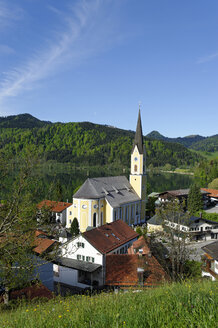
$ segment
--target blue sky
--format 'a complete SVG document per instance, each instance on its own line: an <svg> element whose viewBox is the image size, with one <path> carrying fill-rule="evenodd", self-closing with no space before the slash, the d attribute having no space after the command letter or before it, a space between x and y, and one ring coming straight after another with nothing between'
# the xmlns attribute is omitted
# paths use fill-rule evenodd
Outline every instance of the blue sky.
<svg viewBox="0 0 218 328"><path fill-rule="evenodd" d="M135 130L139 102L141 102L142 121L144 135L155 129L166 136L171 137L199 134L206 136L218 134L218 0L212 0L57 0L0 0L0 116L28 113L42 120L67 122L84 121L111 125L121 128Z"/></svg>

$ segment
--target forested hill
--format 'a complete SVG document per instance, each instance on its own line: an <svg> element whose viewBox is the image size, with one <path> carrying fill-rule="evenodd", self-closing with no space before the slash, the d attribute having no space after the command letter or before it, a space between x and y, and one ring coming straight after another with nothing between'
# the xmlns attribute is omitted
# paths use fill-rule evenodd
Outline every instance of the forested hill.
<svg viewBox="0 0 218 328"><path fill-rule="evenodd" d="M135 132L110 127L105 125L100 125L87 122L81 123L53 123L45 124L41 127L27 128L10 128L0 127L0 148L5 150L14 154L18 153L31 144L37 145L38 149L44 156L46 160L56 160L59 162L67 162L76 163L80 165L94 165L119 164L129 167L130 155ZM151 163L155 166L163 166L168 163L176 167L187 166L192 166L196 162L200 160L200 156L190 151L181 145L166 142L158 140L152 140L145 138L145 143L147 154L147 166Z"/></svg>
<svg viewBox="0 0 218 328"><path fill-rule="evenodd" d="M198 135L192 135L184 137L173 138L169 138L164 136L157 131L153 131L146 135L146 137L157 140L161 140L169 142L177 143L181 144L186 147L191 149L209 152L213 152L218 151L218 135L211 136L209 137L205 137Z"/></svg>
<svg viewBox="0 0 218 328"><path fill-rule="evenodd" d="M44 126L48 124L51 124L51 122L47 121L42 121L36 118L31 115L26 113L26 114L13 115L5 117L0 117L0 127L4 128L32 128L39 127L37 128Z"/></svg>
<svg viewBox="0 0 218 328"><path fill-rule="evenodd" d="M194 143L190 148L194 149L195 150L199 150L209 152L214 152L218 151L218 134L213 136L204 139L204 140Z"/></svg>
<svg viewBox="0 0 218 328"><path fill-rule="evenodd" d="M161 134L157 131L153 131L148 134L145 136L152 139L168 141L168 142L179 143L188 148L193 148L191 147L194 143L199 142L207 138L199 135L189 135L191 136L173 138L166 137Z"/></svg>

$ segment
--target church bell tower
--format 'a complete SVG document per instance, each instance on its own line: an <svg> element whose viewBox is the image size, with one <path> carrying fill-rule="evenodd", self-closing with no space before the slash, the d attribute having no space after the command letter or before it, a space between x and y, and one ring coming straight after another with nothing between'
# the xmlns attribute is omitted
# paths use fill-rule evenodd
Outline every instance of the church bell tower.
<svg viewBox="0 0 218 328"><path fill-rule="evenodd" d="M141 199L141 206L140 221L143 222L145 221L145 210L146 188L146 158L145 147L143 142L143 138L141 121L140 108L139 110L138 119L133 147L131 153L131 165L130 184Z"/></svg>

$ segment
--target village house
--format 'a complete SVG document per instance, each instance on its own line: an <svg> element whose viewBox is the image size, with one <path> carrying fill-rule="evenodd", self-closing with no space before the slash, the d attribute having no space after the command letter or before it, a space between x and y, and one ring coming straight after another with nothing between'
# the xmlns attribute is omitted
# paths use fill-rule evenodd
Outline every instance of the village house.
<svg viewBox="0 0 218 328"><path fill-rule="evenodd" d="M177 200L181 203L184 201L185 201L185 206L187 206L187 202L189 191L191 189L181 189L177 190L173 190L167 191L160 193L158 199L160 203L161 204L165 203L165 202ZM208 196L209 192L205 191L206 190L201 189L202 199L205 208L208 202Z"/></svg>
<svg viewBox="0 0 218 328"><path fill-rule="evenodd" d="M35 237L33 243L33 251L38 255L42 255L51 251L55 245L57 245L58 241L52 238L46 233L43 231L39 229L35 231Z"/></svg>
<svg viewBox="0 0 218 328"><path fill-rule="evenodd" d="M205 253L202 259L204 262L204 268L202 271L202 276L211 278L213 281L218 279L218 241L216 241L206 246L202 247Z"/></svg>
<svg viewBox="0 0 218 328"><path fill-rule="evenodd" d="M205 188L201 188L201 190L206 192L209 194L207 195L211 203L212 204L216 204L214 205L218 204L218 190L214 189Z"/></svg>
<svg viewBox="0 0 218 328"><path fill-rule="evenodd" d="M39 211L38 216L38 221L40 221L40 217L47 214L49 217L51 221L51 223L59 223L63 226L66 226L67 216L67 210L72 204L73 203L54 201L48 200L44 200L38 204L37 207Z"/></svg>
<svg viewBox="0 0 218 328"><path fill-rule="evenodd" d="M201 240L205 240L218 239L218 222L212 221L199 217L191 216L190 218L186 219L181 218L177 221L168 220L170 221L165 220L164 224L176 230L182 231L185 233L187 233L189 238L196 241Z"/></svg>
<svg viewBox="0 0 218 328"><path fill-rule="evenodd" d="M131 173L128 181L125 176L91 178L87 179L77 192L73 196L73 204L68 208L67 217L67 228L70 228L74 218L78 220L81 233L85 231L90 227L97 227L121 219L129 225L135 225L145 222L145 209L146 187L145 149L143 142L143 140L140 111L139 112L135 137L131 153Z"/></svg>
<svg viewBox="0 0 218 328"><path fill-rule="evenodd" d="M163 268L157 260L152 254L150 249L145 241L144 237L142 236L132 244L128 250L128 254L118 255L110 254L106 256L106 278L105 285L116 288L118 287L120 288L137 287L156 286L171 279L169 277Z"/></svg>
<svg viewBox="0 0 218 328"><path fill-rule="evenodd" d="M162 232L163 230L162 219L155 214L155 215L148 220L147 220L146 224L147 228L147 230L149 233Z"/></svg>
<svg viewBox="0 0 218 328"><path fill-rule="evenodd" d="M54 278L54 282L56 286L74 286L81 289L91 287L103 286L105 283L105 272L106 255L111 254L126 254L128 249L137 238L138 234L134 230L121 220L117 220L117 221L103 225L83 233L71 240L60 246L60 254L53 266Z"/></svg>

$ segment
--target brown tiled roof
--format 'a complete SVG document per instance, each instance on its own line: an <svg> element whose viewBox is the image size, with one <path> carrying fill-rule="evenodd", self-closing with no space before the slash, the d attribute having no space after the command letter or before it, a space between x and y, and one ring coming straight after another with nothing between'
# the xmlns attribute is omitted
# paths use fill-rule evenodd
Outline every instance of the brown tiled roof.
<svg viewBox="0 0 218 328"><path fill-rule="evenodd" d="M189 193L189 190L191 189L180 189L178 190L171 190L160 193L159 196L159 197L163 198L160 196L168 195L174 197L187 197ZM204 190L202 187L201 192L202 194L206 194L207 192L207 190Z"/></svg>
<svg viewBox="0 0 218 328"><path fill-rule="evenodd" d="M42 230L39 229L35 231L35 237L37 237L41 235L46 236L47 236L47 233L46 233Z"/></svg>
<svg viewBox="0 0 218 328"><path fill-rule="evenodd" d="M12 291L10 295L11 299L25 298L29 300L36 298L41 298L41 297L50 299L54 298L54 294L46 287L42 284L38 285L34 284L33 286L26 287L22 289Z"/></svg>
<svg viewBox="0 0 218 328"><path fill-rule="evenodd" d="M210 197L218 198L218 190L215 189L201 188L201 190L208 192Z"/></svg>
<svg viewBox="0 0 218 328"><path fill-rule="evenodd" d="M59 213L66 209L67 208L72 205L72 203L62 202L46 200L44 200L37 205L38 209L40 209L44 207L45 208L49 209L50 211Z"/></svg>
<svg viewBox="0 0 218 328"><path fill-rule="evenodd" d="M138 240L134 241L132 245L128 250L128 254L139 254L139 253L143 255L148 254L150 253L150 249L147 244L143 236L141 236ZM138 251L141 249L142 251L142 253Z"/></svg>
<svg viewBox="0 0 218 328"><path fill-rule="evenodd" d="M157 284L164 281L169 281L170 279L170 278L158 261L154 256L150 256L146 255L147 256L143 257L147 263L147 269L149 273L149 275L146 280L144 285L148 285Z"/></svg>
<svg viewBox="0 0 218 328"><path fill-rule="evenodd" d="M124 222L121 220L117 220L117 221L103 225L97 228L84 232L83 235L92 245L102 253L105 254L110 252L120 246L138 237L138 234L130 227Z"/></svg>
<svg viewBox="0 0 218 328"><path fill-rule="evenodd" d="M36 238L34 241L34 246L37 246L33 248L33 251L39 254L41 254L48 250L56 241L54 240L49 239L45 238Z"/></svg>
<svg viewBox="0 0 218 328"><path fill-rule="evenodd" d="M213 259L218 260L218 241L217 241L210 243L210 244L203 247L201 248L203 249L205 253L209 254Z"/></svg>
<svg viewBox="0 0 218 328"><path fill-rule="evenodd" d="M188 196L189 190L190 189L181 189L179 190L172 190L163 192L159 194L160 197L165 194L167 194L171 196L177 197L182 196Z"/></svg>
<svg viewBox="0 0 218 328"><path fill-rule="evenodd" d="M133 254L129 255L130 254L124 254L120 255L116 254L110 254L106 256L106 279L105 284L108 285L124 285L129 286L136 285L138 282L137 268L138 266L138 256Z"/></svg>
<svg viewBox="0 0 218 328"><path fill-rule="evenodd" d="M154 256L150 256L146 255L141 257L135 254L124 254L120 255L116 254L110 254L106 256L106 285L117 286L115 285L124 286L135 286L139 285L137 269L143 267L145 276L144 279L144 286L149 285L154 285L159 284L164 281L169 281L169 277Z"/></svg>

